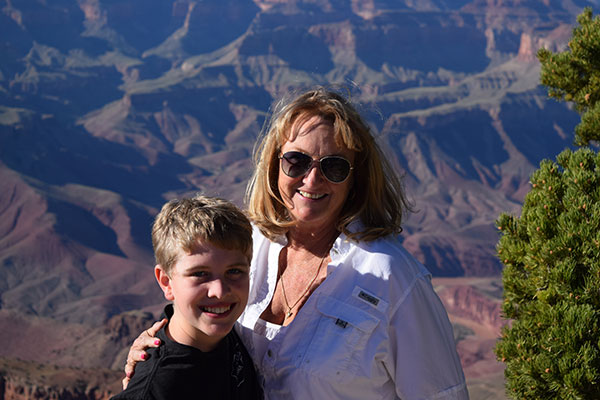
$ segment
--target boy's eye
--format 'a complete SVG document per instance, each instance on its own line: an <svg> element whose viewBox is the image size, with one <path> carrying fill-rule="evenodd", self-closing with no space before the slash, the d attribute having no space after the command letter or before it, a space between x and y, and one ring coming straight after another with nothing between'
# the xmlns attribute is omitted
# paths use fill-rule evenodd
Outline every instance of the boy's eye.
<svg viewBox="0 0 600 400"><path fill-rule="evenodd" d="M238 268L232 268L227 271L228 275L235 277L243 276L247 274L247 270L246 269Z"/></svg>
<svg viewBox="0 0 600 400"><path fill-rule="evenodd" d="M206 271L196 271L192 273L191 276L196 277L203 278L209 275L208 274Z"/></svg>

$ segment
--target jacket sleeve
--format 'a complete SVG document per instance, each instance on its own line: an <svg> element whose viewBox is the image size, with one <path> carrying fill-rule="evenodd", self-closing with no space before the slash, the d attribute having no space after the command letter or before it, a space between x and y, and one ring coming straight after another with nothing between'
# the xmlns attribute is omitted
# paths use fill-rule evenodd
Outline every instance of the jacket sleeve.
<svg viewBox="0 0 600 400"><path fill-rule="evenodd" d="M111 400L157 400L150 389L155 380L158 371L159 357L157 350L151 350L152 356L151 355L150 360L138 363L135 374L129 383L127 389L109 399Z"/></svg>
<svg viewBox="0 0 600 400"><path fill-rule="evenodd" d="M395 383L397 396L403 400L422 400L426 399L463 400L469 399L463 371L456 349L452 328L446 311L441 301L433 289L429 277L425 275L416 278L408 292L392 312L389 328L389 334L392 359L386 366Z"/></svg>

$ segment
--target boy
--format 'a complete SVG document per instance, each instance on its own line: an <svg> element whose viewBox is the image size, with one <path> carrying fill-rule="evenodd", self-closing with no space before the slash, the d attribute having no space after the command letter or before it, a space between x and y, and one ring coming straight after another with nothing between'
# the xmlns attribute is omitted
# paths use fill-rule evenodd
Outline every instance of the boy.
<svg viewBox="0 0 600 400"><path fill-rule="evenodd" d="M125 390L112 399L260 399L261 393L251 359L232 327L245 308L248 298L250 261L252 257L252 227L243 213L232 204L222 199L198 196L166 203L156 218L151 232L157 265L153 271L166 299L174 303L164 308L169 322L157 335L164 345L148 351L150 358L138 366L135 375Z"/></svg>

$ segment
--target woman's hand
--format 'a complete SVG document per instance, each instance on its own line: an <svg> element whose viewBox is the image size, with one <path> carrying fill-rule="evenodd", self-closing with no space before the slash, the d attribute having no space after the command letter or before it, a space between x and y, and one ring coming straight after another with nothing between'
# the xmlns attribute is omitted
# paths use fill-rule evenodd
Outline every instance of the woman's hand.
<svg viewBox="0 0 600 400"><path fill-rule="evenodd" d="M151 347L158 347L161 343L160 339L155 338L156 333L168 322L167 318L154 323L151 327L140 334L135 340L130 348L127 359L127 362L125 366L125 377L122 381L123 390L126 389L130 380L133 376L135 371L135 364L140 361L144 361L147 359L148 355L145 350Z"/></svg>

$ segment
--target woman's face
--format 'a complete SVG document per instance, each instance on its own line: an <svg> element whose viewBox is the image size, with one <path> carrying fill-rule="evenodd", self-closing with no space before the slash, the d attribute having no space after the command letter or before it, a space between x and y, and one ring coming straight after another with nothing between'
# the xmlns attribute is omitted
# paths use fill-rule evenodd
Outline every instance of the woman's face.
<svg viewBox="0 0 600 400"><path fill-rule="evenodd" d="M352 185L353 179L352 173L345 181L339 183L332 183L323 176L319 168L319 164L315 162L305 174L295 178L286 175L281 169L281 159L278 177L278 188L283 201L293 220L297 222L297 229L326 229L335 226ZM314 160L318 160L325 156L342 156L353 164L354 160L354 152L344 147L337 147L334 138L333 125L317 115L293 125L292 130L297 133L293 139L285 142L281 149L279 156L290 151L297 151L309 155Z"/></svg>

